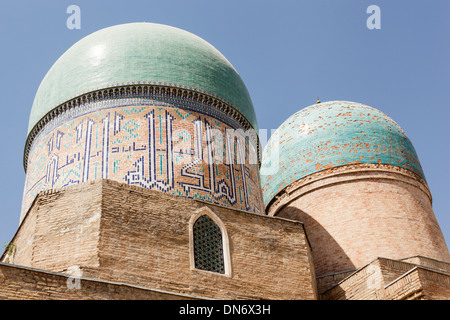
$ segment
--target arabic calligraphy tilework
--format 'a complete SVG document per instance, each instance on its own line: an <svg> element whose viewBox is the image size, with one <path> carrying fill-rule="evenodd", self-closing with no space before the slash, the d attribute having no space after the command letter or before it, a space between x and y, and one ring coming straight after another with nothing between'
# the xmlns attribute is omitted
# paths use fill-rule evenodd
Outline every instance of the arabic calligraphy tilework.
<svg viewBox="0 0 450 320"><path fill-rule="evenodd" d="M136 105L111 107L76 116L50 129L33 144L28 161L27 175L22 208L22 213L29 208L33 200L40 191L64 187L74 184L99 179L110 179L147 188L252 212L263 212L258 166L250 159L256 159L256 149L251 146L245 136L223 122L201 113L168 106L162 103L160 105Z"/></svg>

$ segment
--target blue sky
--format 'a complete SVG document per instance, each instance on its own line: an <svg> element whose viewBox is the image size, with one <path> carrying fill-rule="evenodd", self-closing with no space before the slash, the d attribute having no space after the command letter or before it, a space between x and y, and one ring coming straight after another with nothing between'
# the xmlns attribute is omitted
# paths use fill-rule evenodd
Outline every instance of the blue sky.
<svg viewBox="0 0 450 320"><path fill-rule="evenodd" d="M22 162L30 109L38 86L53 63L73 44L85 36L104 27L129 22L154 22L175 26L196 34L209 42L225 55L238 71L246 84L254 104L260 128L274 129L296 111L315 103L317 95L322 100L345 100L359 102L379 109L395 120L405 131L416 149L433 196L434 211L448 244L450 244L450 176L449 172L450 104L450 0L400 0L395 1L333 0L286 1L242 0L215 1L209 0L173 1L129 0L125 1L73 0L36 1L2 0L0 13L1 63L0 83L2 90L0 135L2 179L0 186L0 244L10 241L18 227L25 175ZM74 4L81 8L81 30L70 30L66 27L67 7ZM381 8L381 30L370 30L366 27L367 7L373 4Z"/></svg>

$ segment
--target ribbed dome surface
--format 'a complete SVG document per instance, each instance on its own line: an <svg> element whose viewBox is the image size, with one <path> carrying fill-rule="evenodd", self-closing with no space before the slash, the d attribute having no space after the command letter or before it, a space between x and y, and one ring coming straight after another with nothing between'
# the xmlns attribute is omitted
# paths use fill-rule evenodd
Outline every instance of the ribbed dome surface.
<svg viewBox="0 0 450 320"><path fill-rule="evenodd" d="M316 172L335 167L358 163L385 164L402 167L415 173L425 180L422 169L414 148L409 139L399 125L383 113L376 109L359 103L342 101L332 101L313 105L301 110L290 117L278 128L275 134L279 139L278 154L270 148L270 140L263 152L261 171L261 180L265 205L270 202L272 198L291 183ZM280 169L276 172L268 171L278 160Z"/></svg>
<svg viewBox="0 0 450 320"><path fill-rule="evenodd" d="M59 105L74 97L94 90L113 86L140 82L172 84L193 89L216 96L229 103L242 113L253 126L257 128L255 112L248 92L241 78L229 61L209 43L195 35L183 30L165 25L150 23L130 23L106 28L86 36L71 47L58 59L48 72L37 91L30 115L28 131L29 133L35 124L50 111Z"/></svg>

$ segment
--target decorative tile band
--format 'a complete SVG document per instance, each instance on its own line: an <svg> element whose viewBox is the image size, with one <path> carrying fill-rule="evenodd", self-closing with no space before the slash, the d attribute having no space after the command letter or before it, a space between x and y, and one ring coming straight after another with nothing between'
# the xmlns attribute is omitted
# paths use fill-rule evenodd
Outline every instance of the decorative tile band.
<svg viewBox="0 0 450 320"><path fill-rule="evenodd" d="M62 188L74 184L101 179L108 179L184 197L191 198L250 212L264 213L257 158L257 148L243 133L235 119L228 117L221 112L199 102L182 100L175 98L158 100L140 97L122 97L122 98L94 101L70 109L52 118L34 139L29 150L21 218L23 217L38 193L45 190ZM198 112L205 109L209 112Z"/></svg>

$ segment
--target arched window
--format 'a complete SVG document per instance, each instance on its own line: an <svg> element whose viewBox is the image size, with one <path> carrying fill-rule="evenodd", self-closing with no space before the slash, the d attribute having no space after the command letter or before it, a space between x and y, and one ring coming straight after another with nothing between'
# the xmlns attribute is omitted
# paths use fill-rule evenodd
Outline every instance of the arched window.
<svg viewBox="0 0 450 320"><path fill-rule="evenodd" d="M228 240L225 228L219 219L209 210L202 210L195 215L191 221L191 267L194 269L203 270L222 274L229 275L230 271L228 247Z"/></svg>

